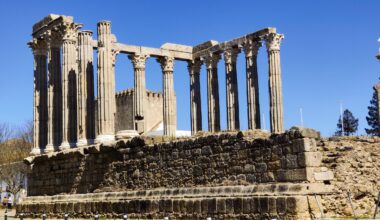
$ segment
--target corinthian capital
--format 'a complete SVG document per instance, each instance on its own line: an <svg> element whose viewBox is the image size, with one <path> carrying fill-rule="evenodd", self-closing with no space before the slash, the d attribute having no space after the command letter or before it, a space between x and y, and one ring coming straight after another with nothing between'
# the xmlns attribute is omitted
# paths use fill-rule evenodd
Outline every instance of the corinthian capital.
<svg viewBox="0 0 380 220"><path fill-rule="evenodd" d="M207 70L208 69L217 68L218 63L221 58L221 55L218 53L210 53L208 56L204 57L204 61L206 65Z"/></svg>
<svg viewBox="0 0 380 220"><path fill-rule="evenodd" d="M46 39L47 44L49 48L57 48L61 47L62 43L62 35L59 31L53 30L49 30L44 34L44 38Z"/></svg>
<svg viewBox="0 0 380 220"><path fill-rule="evenodd" d="M262 45L262 43L260 41L251 39L249 39L244 43L243 47L245 54L246 58L247 57L257 56L259 49Z"/></svg>
<svg viewBox="0 0 380 220"><path fill-rule="evenodd" d="M116 63L117 53L118 55L120 51L116 50L112 50L111 53L111 62L113 67L114 67Z"/></svg>
<svg viewBox="0 0 380 220"><path fill-rule="evenodd" d="M226 64L229 64L236 63L238 54L239 54L240 50L241 49L235 48L227 48L224 52L224 60Z"/></svg>
<svg viewBox="0 0 380 220"><path fill-rule="evenodd" d="M380 83L379 83L375 85L374 88L376 90L379 92L380 92Z"/></svg>
<svg viewBox="0 0 380 220"><path fill-rule="evenodd" d="M42 55L46 56L47 54L48 49L46 41L41 39L37 40L39 39L34 38L32 41L28 42L28 46L32 49L32 51L35 56L38 55Z"/></svg>
<svg viewBox="0 0 380 220"><path fill-rule="evenodd" d="M150 55L142 54L136 54L132 55L129 55L128 57L132 62L133 65L135 69L145 69L145 65L146 61L149 56Z"/></svg>
<svg viewBox="0 0 380 220"><path fill-rule="evenodd" d="M195 59L197 60L188 61L188 66L189 74L191 75L195 74L199 74L201 69L202 61L199 59Z"/></svg>
<svg viewBox="0 0 380 220"><path fill-rule="evenodd" d="M161 65L162 71L165 72L171 71L171 73L174 69L174 58L172 57L164 56L166 57L161 57L157 58L157 63L158 61Z"/></svg>
<svg viewBox="0 0 380 220"><path fill-rule="evenodd" d="M264 35L264 39L266 42L266 46L268 51L278 51L280 50L280 46L281 42L284 37L284 35L282 34L272 33L265 36Z"/></svg>
<svg viewBox="0 0 380 220"><path fill-rule="evenodd" d="M77 40L78 35L78 31L82 26L81 24L71 23L63 23L60 28L60 31L62 36L62 40L65 41L72 41L76 42Z"/></svg>

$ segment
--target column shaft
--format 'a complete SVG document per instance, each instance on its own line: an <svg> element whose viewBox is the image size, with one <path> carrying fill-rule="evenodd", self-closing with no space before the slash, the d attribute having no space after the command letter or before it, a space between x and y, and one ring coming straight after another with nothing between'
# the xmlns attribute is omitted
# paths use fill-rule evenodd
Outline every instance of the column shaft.
<svg viewBox="0 0 380 220"><path fill-rule="evenodd" d="M57 34L51 31L51 35L49 39L48 62L48 119L48 138L46 147L45 152L51 152L55 150L60 144L62 140L62 135L61 131L62 125L62 97L61 74L61 64L60 47L61 45L60 38L56 36Z"/></svg>
<svg viewBox="0 0 380 220"><path fill-rule="evenodd" d="M95 137L95 123L94 88L93 56L92 35L92 31L80 31L78 37L78 53L79 61L77 95L78 111L77 118L78 124L77 129L78 145L84 145L91 144Z"/></svg>
<svg viewBox="0 0 380 220"><path fill-rule="evenodd" d="M208 107L208 130L211 132L216 132L220 131L220 116L219 93L218 76L217 69L217 64L220 59L220 55L218 54L212 54L206 57L205 58L206 65L207 71L207 85Z"/></svg>
<svg viewBox="0 0 380 220"><path fill-rule="evenodd" d="M239 48L228 48L224 53L225 66L226 74L226 93L227 115L227 126L228 130L240 130L239 113L238 89L237 80L237 75L236 64L237 56L239 52Z"/></svg>
<svg viewBox="0 0 380 220"><path fill-rule="evenodd" d="M74 146L77 141L77 130L76 132L77 124L77 114L76 110L77 104L77 95L76 97L77 89L77 79L76 44L76 40L72 39L64 39L62 49L62 86L63 84L62 93L63 97L62 101L63 109L62 113L63 113L62 139L62 143L60 147L61 150L67 149Z"/></svg>
<svg viewBox="0 0 380 220"><path fill-rule="evenodd" d="M34 59L34 91L33 114L33 148L31 154L36 155L43 153L45 148L47 144L47 53L46 42L43 42L35 40L28 45L33 49Z"/></svg>
<svg viewBox="0 0 380 220"><path fill-rule="evenodd" d="M140 134L145 132L146 131L145 120L145 112L144 105L146 98L146 91L145 68L145 64L147 57L149 56L140 54L135 54L137 55L130 55L129 58L132 62L134 67L134 83L133 104L133 108L134 122L135 130L137 130Z"/></svg>
<svg viewBox="0 0 380 220"><path fill-rule="evenodd" d="M270 114L271 132L280 133L284 132L283 115L282 90L281 72L280 57L280 43L283 38L283 35L275 34L270 34L265 38L266 42L268 54L269 74L269 82L270 104Z"/></svg>
<svg viewBox="0 0 380 220"><path fill-rule="evenodd" d="M248 125L248 129L260 129L261 127L260 113L259 90L258 76L257 59L258 50L261 46L261 43L259 41L255 41L249 40L244 46L245 53L246 57L246 72L247 94L247 103Z"/></svg>
<svg viewBox="0 0 380 220"><path fill-rule="evenodd" d="M116 52L112 50L112 45L113 41L115 41L114 37L111 33L111 23L107 21L103 21L98 23L98 87L97 110L97 121L98 133L96 139L98 142L114 140L115 138L115 114L116 110L115 95L114 68Z"/></svg>
<svg viewBox="0 0 380 220"><path fill-rule="evenodd" d="M170 57L162 57L157 60L161 65L162 70L163 74L163 114L164 136L176 136L176 100L174 89L173 72L174 62L174 58Z"/></svg>
<svg viewBox="0 0 380 220"><path fill-rule="evenodd" d="M190 114L191 120L191 134L193 135L202 130L202 123L201 102L200 80L200 78L201 60L196 60L193 62L189 62L188 69L189 69L190 79L190 110L191 116Z"/></svg>

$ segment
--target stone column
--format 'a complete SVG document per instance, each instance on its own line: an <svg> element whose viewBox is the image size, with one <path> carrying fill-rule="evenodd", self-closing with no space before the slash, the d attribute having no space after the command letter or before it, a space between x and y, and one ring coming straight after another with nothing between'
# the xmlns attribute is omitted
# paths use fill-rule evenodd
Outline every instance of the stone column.
<svg viewBox="0 0 380 220"><path fill-rule="evenodd" d="M262 44L258 41L249 40L244 44L244 48L246 60L246 72L247 94L247 102L248 124L248 129L260 129L261 127L260 113L259 90L258 76L257 59L258 51Z"/></svg>
<svg viewBox="0 0 380 220"><path fill-rule="evenodd" d="M145 64L146 60L148 57L148 55L140 54L136 54L134 55L130 55L129 58L132 61L134 69L134 83L133 104L134 126L135 129L139 134L144 133L146 128L145 123L144 116L145 114L144 103L146 99L146 94L145 71Z"/></svg>
<svg viewBox="0 0 380 220"><path fill-rule="evenodd" d="M175 136L176 132L176 99L174 89L173 73L174 65L174 57L161 57L157 59L161 66L163 74L163 114L164 136Z"/></svg>
<svg viewBox="0 0 380 220"><path fill-rule="evenodd" d="M30 155L38 155L44 152L44 150L47 144L47 46L45 41L35 39L28 44L32 48L34 57L34 91L33 114L33 148Z"/></svg>
<svg viewBox="0 0 380 220"><path fill-rule="evenodd" d="M379 83L373 88L375 88L377 95L377 101L378 113L378 117L379 127L380 129L380 83Z"/></svg>
<svg viewBox="0 0 380 220"><path fill-rule="evenodd" d="M202 123L201 102L200 80L201 61L199 60L194 60L196 61L192 61L188 62L188 68L190 76L190 97L191 129L191 134L193 135L202 130Z"/></svg>
<svg viewBox="0 0 380 220"><path fill-rule="evenodd" d="M208 130L211 132L216 132L220 131L220 116L219 93L218 79L217 66L218 62L221 58L220 54L211 54L206 57L205 56L205 61L207 72L207 85L208 107Z"/></svg>
<svg viewBox="0 0 380 220"><path fill-rule="evenodd" d="M98 86L97 109L97 121L98 133L96 138L96 142L112 141L115 140L115 115L116 111L115 92L115 83L114 68L116 56L116 52L112 49L112 45L116 40L115 36L111 34L111 22L107 21L102 21L98 23Z"/></svg>
<svg viewBox="0 0 380 220"><path fill-rule="evenodd" d="M82 146L92 144L95 138L95 118L94 85L93 58L93 52L92 37L93 33L90 31L81 31L78 35L78 56L79 60L78 67L78 82L77 95L78 111L77 118L78 124L77 128L78 146Z"/></svg>
<svg viewBox="0 0 380 220"><path fill-rule="evenodd" d="M238 89L237 80L237 75L236 64L238 53L240 52L238 48L229 48L224 51L225 68L226 74L226 93L227 115L227 128L229 131L236 130L240 130L239 113Z"/></svg>
<svg viewBox="0 0 380 220"><path fill-rule="evenodd" d="M53 152L61 144L62 138L62 102L61 67L61 57L60 53L61 41L61 35L54 31L48 31L48 36L47 40L48 44L48 104L48 136L47 145L44 152Z"/></svg>
<svg viewBox="0 0 380 220"><path fill-rule="evenodd" d="M280 133L284 132L283 115L282 90L281 72L280 59L280 47L281 41L284 35L273 33L266 35L265 38L268 55L269 82L270 104L270 116L271 132Z"/></svg>
<svg viewBox="0 0 380 220"><path fill-rule="evenodd" d="M77 31L79 26L73 23L64 26L63 34L62 47L62 113L63 117L62 132L62 142L60 146L60 150L64 150L76 146L77 138L77 75L78 71L77 56L77 38L78 34Z"/></svg>

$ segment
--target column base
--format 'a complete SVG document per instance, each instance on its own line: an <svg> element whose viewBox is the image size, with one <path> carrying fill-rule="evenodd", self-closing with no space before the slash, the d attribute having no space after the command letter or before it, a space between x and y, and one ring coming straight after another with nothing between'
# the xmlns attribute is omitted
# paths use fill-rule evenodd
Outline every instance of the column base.
<svg viewBox="0 0 380 220"><path fill-rule="evenodd" d="M115 135L98 135L95 140L95 143L99 143L110 142L115 141Z"/></svg>
<svg viewBox="0 0 380 220"><path fill-rule="evenodd" d="M45 149L44 152L45 153L50 153L55 151L54 145L52 144L48 144Z"/></svg>
<svg viewBox="0 0 380 220"><path fill-rule="evenodd" d="M31 156L35 156L43 154L44 150L42 149L44 148L34 147L30 153Z"/></svg>
<svg viewBox="0 0 380 220"><path fill-rule="evenodd" d="M136 130L120 130L122 131L118 131L116 135L116 139L118 140L119 139L129 139L140 135L139 134Z"/></svg>
<svg viewBox="0 0 380 220"><path fill-rule="evenodd" d="M61 142L63 143L59 146L59 150L62 150L60 151L65 150L72 148L72 147L76 147L77 146L73 143L65 142Z"/></svg>
<svg viewBox="0 0 380 220"><path fill-rule="evenodd" d="M76 145L78 147L88 146L89 145L94 144L94 140L92 139L82 139L78 140L78 141Z"/></svg>

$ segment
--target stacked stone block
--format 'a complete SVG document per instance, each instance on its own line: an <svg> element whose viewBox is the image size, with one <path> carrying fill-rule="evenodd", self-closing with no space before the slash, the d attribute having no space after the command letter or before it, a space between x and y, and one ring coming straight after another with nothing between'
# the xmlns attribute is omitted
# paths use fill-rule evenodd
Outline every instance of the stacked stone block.
<svg viewBox="0 0 380 220"><path fill-rule="evenodd" d="M51 156L38 156L32 162L33 170L29 177L29 189L27 198L18 210L34 215L44 210L54 210L57 205L60 211L50 211L60 216L65 210L79 216L85 216L98 211L106 215L119 215L123 213L120 207L124 207L130 215L140 218L158 217L166 213L173 217L187 219L205 218L208 214L218 219L243 217L257 219L264 217L272 217L296 219L310 214L307 195L328 193L327 179L320 178L320 172L328 172L326 168L321 167L321 157L314 138L319 136L317 132L294 129L284 134L273 135L269 138L256 138L246 137L241 133L227 133L171 142L148 144L142 138L135 138L129 141L121 141L108 145L96 145L66 152L61 152Z"/></svg>

